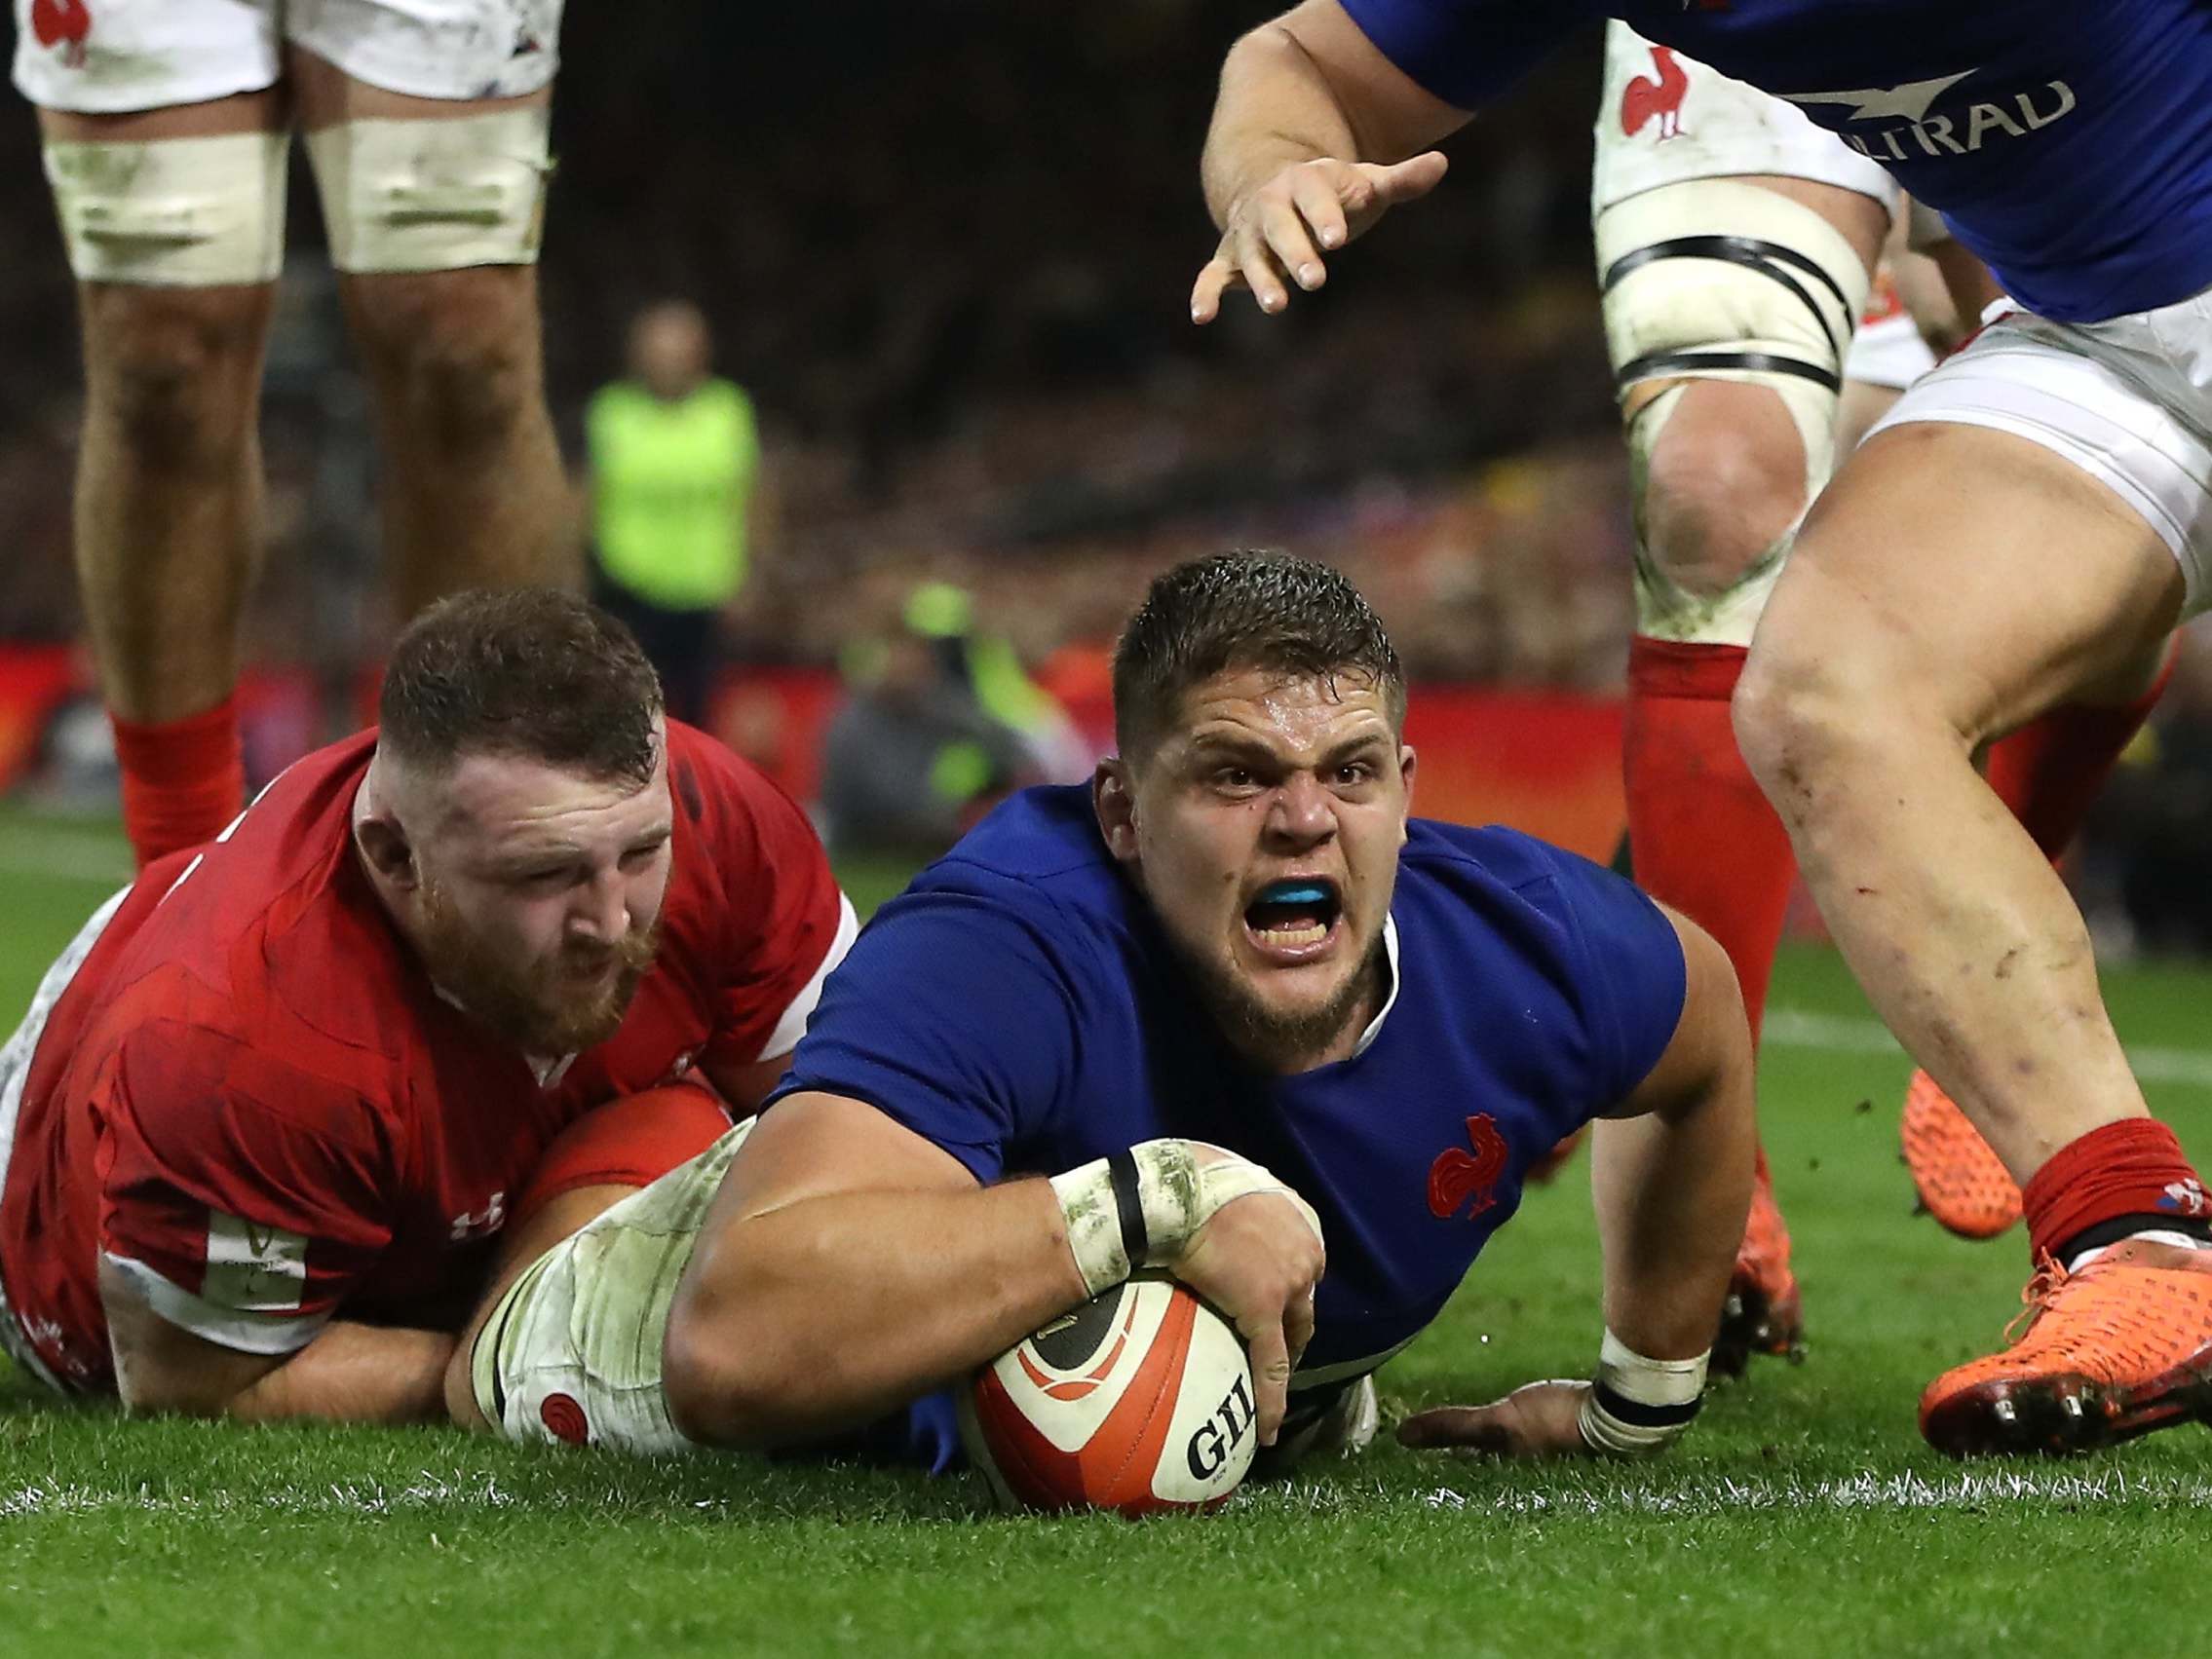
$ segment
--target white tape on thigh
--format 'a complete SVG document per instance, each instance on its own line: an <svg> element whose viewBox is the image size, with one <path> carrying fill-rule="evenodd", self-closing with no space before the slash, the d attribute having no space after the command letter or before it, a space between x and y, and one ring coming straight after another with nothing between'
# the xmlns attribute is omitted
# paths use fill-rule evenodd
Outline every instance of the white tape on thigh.
<svg viewBox="0 0 2212 1659"><path fill-rule="evenodd" d="M441 119L354 120L309 133L307 142L321 196L334 269L350 273L430 272L478 266L535 264L539 250L549 158L549 109L540 106Z"/></svg>
<svg viewBox="0 0 2212 1659"><path fill-rule="evenodd" d="M748 1117L699 1155L616 1204L550 1250L518 1278L486 1321L470 1355L475 1401L493 1430L512 1440L585 1442L652 1455L689 1449L667 1409L662 1372L663 1339L681 1278L725 1174L757 1119Z"/></svg>
<svg viewBox="0 0 2212 1659"><path fill-rule="evenodd" d="M1796 380L1836 393L1846 347L1866 297L1868 272L1848 240L1815 211L1760 186L1705 178L1650 190L1604 210L1594 226L1609 348L1620 387L1690 374L1769 383Z"/></svg>
<svg viewBox="0 0 2212 1659"><path fill-rule="evenodd" d="M73 272L82 281L168 286L208 286L274 282L282 266L288 133L252 132L210 136L130 141L49 140L44 146L44 163Z"/></svg>

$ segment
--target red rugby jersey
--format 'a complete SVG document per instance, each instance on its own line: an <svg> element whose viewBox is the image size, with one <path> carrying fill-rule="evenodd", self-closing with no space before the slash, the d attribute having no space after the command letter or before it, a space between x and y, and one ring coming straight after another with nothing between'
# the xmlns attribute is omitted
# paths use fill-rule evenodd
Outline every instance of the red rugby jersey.
<svg viewBox="0 0 2212 1659"><path fill-rule="evenodd" d="M0 1287L37 1363L69 1387L112 1387L111 1359L95 1275L102 1253L125 1266L162 1315L226 1347L285 1354L304 1345L332 1314L417 1325L457 1325L479 1288L491 1239L548 1143L589 1108L716 1062L748 1063L789 1050L856 925L806 816L762 775L706 735L671 721L667 735L674 829L660 953L616 1036L542 1078L529 1060L439 996L378 902L350 847L350 808L375 744L372 731L315 753L286 771L220 841L152 865L57 965L30 1015L37 1027L15 1103L0 1086Z"/></svg>

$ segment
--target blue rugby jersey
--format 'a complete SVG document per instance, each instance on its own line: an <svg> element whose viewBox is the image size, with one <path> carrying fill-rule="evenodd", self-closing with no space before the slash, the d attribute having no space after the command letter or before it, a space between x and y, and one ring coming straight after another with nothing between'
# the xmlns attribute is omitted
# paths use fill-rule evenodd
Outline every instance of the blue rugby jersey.
<svg viewBox="0 0 2212 1659"><path fill-rule="evenodd" d="M1004 805L874 918L835 973L774 1097L818 1090L865 1101L957 1157L983 1183L1013 1173L1052 1174L1161 1135L1214 1141L1269 1167L1316 1207L1330 1262L1316 1298L1316 1330L1293 1387L1319 1390L1371 1370L1433 1319L1492 1234L1518 1207L1524 1171L1563 1137L1630 1094L1671 1039L1685 1000L1685 963L1670 923L1621 877L1516 832L1413 822L1391 910L1393 982L1389 1004L1354 1058L1287 1077L1262 1075L1241 1065L1210 1025L1149 910L1104 848L1085 786L1030 789ZM950 1412L937 1396L869 1440L941 1467L954 1454Z"/></svg>
<svg viewBox="0 0 2212 1659"><path fill-rule="evenodd" d="M1942 211L1960 241L1982 258L2021 305L2059 321L2092 321L2177 302L2212 284L2212 7L2199 0L2018 0L2001 5L1942 0L1342 0L1354 21L1395 65L1437 96L1464 109L1485 103L1561 37L1600 17L1618 17L1648 37L1792 102L1816 123L1889 169L1913 195Z"/></svg>

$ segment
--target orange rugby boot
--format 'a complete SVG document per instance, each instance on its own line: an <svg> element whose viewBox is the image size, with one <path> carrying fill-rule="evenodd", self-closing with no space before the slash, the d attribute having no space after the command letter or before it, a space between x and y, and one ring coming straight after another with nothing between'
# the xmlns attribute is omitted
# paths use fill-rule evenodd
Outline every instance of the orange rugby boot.
<svg viewBox="0 0 2212 1659"><path fill-rule="evenodd" d="M1805 1355L1800 1289L1790 1265L1791 1245L1787 1227L1774 1198L1771 1181L1763 1160L1755 1181L1752 1202L1710 1361L1711 1370L1726 1376L1741 1376L1752 1354L1769 1354L1800 1362Z"/></svg>
<svg viewBox="0 0 2212 1659"><path fill-rule="evenodd" d="M2022 1219L2022 1189L1963 1112L1926 1073L1916 1069L1907 1090L1900 1124L1900 1146L1923 1208L1949 1231L1969 1239L1987 1239L2004 1232Z"/></svg>
<svg viewBox="0 0 2212 1659"><path fill-rule="evenodd" d="M2016 1317L2004 1351L1952 1370L1927 1386L1919 1408L1922 1432L1932 1447L1957 1456L2025 1452L2079 1453L2212 1413L2212 1252L2136 1239L2122 1240L2075 1274L2047 1258L2023 1295L2025 1328Z"/></svg>

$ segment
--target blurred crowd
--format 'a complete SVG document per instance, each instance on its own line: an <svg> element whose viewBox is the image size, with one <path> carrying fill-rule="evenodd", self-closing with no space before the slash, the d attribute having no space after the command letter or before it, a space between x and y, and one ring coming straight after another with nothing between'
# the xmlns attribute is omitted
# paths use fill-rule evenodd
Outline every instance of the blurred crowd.
<svg viewBox="0 0 2212 1659"><path fill-rule="evenodd" d="M780 19L770 42L749 14L700 4L573 9L564 39L544 283L550 383L579 466L591 395L622 369L625 331L640 309L669 296L697 303L713 331L716 369L745 388L758 411L777 525L727 625L741 658L829 661L856 623L843 599L882 569L951 573L1007 605L1006 626L1029 651L1098 631L1151 569L1190 547L1266 539L1390 571L1425 672L1602 681L1610 658L1583 660L1568 635L1616 636L1624 555L1617 469L1584 467L1611 419L1582 222L1589 64L1569 63L1455 152L1461 171L1439 212L1404 215L1344 266L1326 300L1272 320L1247 312L1202 334L1184 316L1189 280L1211 246L1194 169L1220 52L1266 5L1135 0L1074 14L984 4L824 5ZM256 632L276 658L371 658L390 621L378 615L368 437L318 257L314 196L295 179L287 314L270 384L271 546ZM0 252L0 341L16 370L0 393L0 534L18 554L0 580L0 636L66 637L75 622L65 532L75 385L67 285L25 108L0 132L0 193L24 234ZM1506 578L1534 532L1573 543L1538 592ZM1519 504L1551 493L1588 503L1570 527L1532 532ZM1566 582L1589 586L1587 630L1559 616Z"/></svg>
<svg viewBox="0 0 2212 1659"><path fill-rule="evenodd" d="M758 423L752 528L735 596L715 605L713 649L724 662L855 666L856 707L909 717L929 649L910 607L931 583L972 595L975 626L1028 665L1091 663L1145 580L1174 558L1234 545L1278 545L1340 561L1377 603L1417 677L1606 692L1618 685L1629 620L1627 491L1588 265L1586 182L1597 38L1563 55L1455 142L1446 185L1335 263L1327 289L1268 320L1241 303L1211 330L1189 325L1185 296L1212 243L1194 175L1216 69L1228 41L1275 9L1265 0L1139 0L1077 10L958 0L892 7L838 0L781 14L668 0L649 8L571 7L566 26L543 281L550 386L577 477L576 579L591 560L588 409L624 371L626 335L642 312L670 299L698 308L714 374L743 389ZM362 393L342 344L311 191L294 176L292 246L267 393L270 548L248 638L254 660L305 669L323 686L325 723L344 723L392 625L375 573L374 466ZM0 244L0 640L71 640L79 628L67 535L77 388L67 277L43 188L31 113L19 105L0 127L0 208L22 231ZM2164 789L2150 769L2123 777L2089 865L2109 923L2128 916L2129 871L2157 856L2193 863L2212 803L2212 676L2186 665L2144 765L2200 781ZM2212 917L2168 903L2128 929L2152 945L2212 943ZM1002 781L1029 763L991 740L971 774Z"/></svg>

